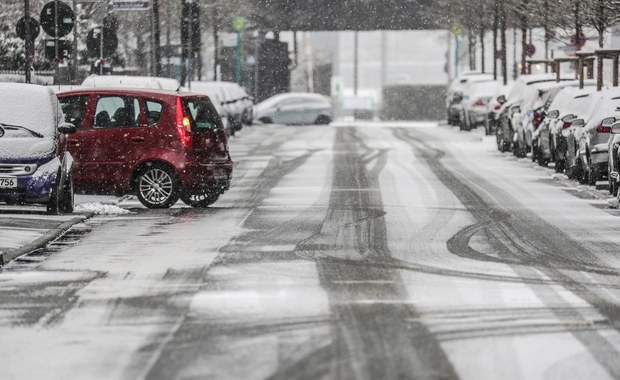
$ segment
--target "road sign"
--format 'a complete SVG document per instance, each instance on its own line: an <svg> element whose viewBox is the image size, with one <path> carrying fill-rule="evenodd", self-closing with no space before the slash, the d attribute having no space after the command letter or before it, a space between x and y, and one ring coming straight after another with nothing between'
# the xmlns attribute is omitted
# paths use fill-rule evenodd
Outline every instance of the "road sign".
<svg viewBox="0 0 620 380"><path fill-rule="evenodd" d="M72 48L71 41L64 39L59 39L58 41L59 43L58 58L63 59L69 58L72 52ZM51 61L54 61L56 57L55 39L46 39L45 44L45 58Z"/></svg>
<svg viewBox="0 0 620 380"><path fill-rule="evenodd" d="M113 11L141 11L139 10L145 11L150 9L150 0L115 0L112 4Z"/></svg>
<svg viewBox="0 0 620 380"><path fill-rule="evenodd" d="M583 48L587 41L587 37L585 35L581 34L581 37L577 40L576 35L572 35L570 38L570 45L573 46L578 46L579 49Z"/></svg>
<svg viewBox="0 0 620 380"><path fill-rule="evenodd" d="M528 44L526 47L526 54L528 57L532 57L535 53L536 51L536 47L532 44Z"/></svg>
<svg viewBox="0 0 620 380"><path fill-rule="evenodd" d="M69 34L73 28L75 21L75 15L70 6L62 2L58 2L58 37L63 37ZM40 18L41 22L41 26L46 33L52 37L56 37L55 13L56 5L56 1L51 1L44 6L41 12Z"/></svg>
<svg viewBox="0 0 620 380"><path fill-rule="evenodd" d="M238 17L234 19L232 23L233 28L237 33L245 28L245 21L243 18L239 17Z"/></svg>
<svg viewBox="0 0 620 380"><path fill-rule="evenodd" d="M109 15L103 18L103 25L104 29L107 29L116 32L118 29L118 22L117 18L111 15Z"/></svg>
<svg viewBox="0 0 620 380"><path fill-rule="evenodd" d="M456 36L460 36L463 32L463 31L462 27L458 24L453 24L451 28L451 33L455 35Z"/></svg>
<svg viewBox="0 0 620 380"><path fill-rule="evenodd" d="M30 34L31 40L35 39L39 36L40 32L40 26L37 20L29 16L30 30ZM16 26L16 33L21 40L26 40L26 18L22 17L18 22Z"/></svg>

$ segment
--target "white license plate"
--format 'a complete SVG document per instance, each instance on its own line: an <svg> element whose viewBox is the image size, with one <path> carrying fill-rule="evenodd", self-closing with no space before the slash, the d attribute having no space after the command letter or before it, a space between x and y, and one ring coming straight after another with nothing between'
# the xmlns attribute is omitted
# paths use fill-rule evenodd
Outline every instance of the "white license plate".
<svg viewBox="0 0 620 380"><path fill-rule="evenodd" d="M0 188L16 188L17 186L17 180L16 178L12 178L0 177Z"/></svg>

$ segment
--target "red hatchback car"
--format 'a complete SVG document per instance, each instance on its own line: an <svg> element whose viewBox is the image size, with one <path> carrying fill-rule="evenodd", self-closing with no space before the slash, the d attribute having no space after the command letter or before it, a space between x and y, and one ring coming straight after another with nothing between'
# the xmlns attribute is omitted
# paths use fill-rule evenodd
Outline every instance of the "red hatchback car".
<svg viewBox="0 0 620 380"><path fill-rule="evenodd" d="M74 182L77 191L111 194L135 193L143 205L149 208L168 208L180 200L194 207L205 207L215 202L222 193L229 189L233 165L229 152L226 133L216 110L207 96L197 94L157 90L117 88L94 88L70 91L58 94L67 121L73 123L79 130L68 139L69 150L74 158Z"/></svg>

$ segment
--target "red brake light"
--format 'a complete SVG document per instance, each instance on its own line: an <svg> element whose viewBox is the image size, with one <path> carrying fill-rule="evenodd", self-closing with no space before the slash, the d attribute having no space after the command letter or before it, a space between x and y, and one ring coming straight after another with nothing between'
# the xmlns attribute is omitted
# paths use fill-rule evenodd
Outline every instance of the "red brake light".
<svg viewBox="0 0 620 380"><path fill-rule="evenodd" d="M480 100L477 100L474 104L474 106L484 106L487 105L483 102L485 101L483 101L479 99Z"/></svg>
<svg viewBox="0 0 620 380"><path fill-rule="evenodd" d="M183 144L187 148L191 142L191 123L189 118L184 115L182 101L181 103L181 98L177 98L176 111L176 118L177 130Z"/></svg>
<svg viewBox="0 0 620 380"><path fill-rule="evenodd" d="M494 108L494 110L500 110L502 106L501 104L497 104Z"/></svg>
<svg viewBox="0 0 620 380"><path fill-rule="evenodd" d="M540 112L536 111L533 116L533 118L532 123L535 128L538 128L540 125L542 121L542 116Z"/></svg>
<svg viewBox="0 0 620 380"><path fill-rule="evenodd" d="M611 130L612 128L608 126L605 126L599 125L596 130L599 133L611 133Z"/></svg>
<svg viewBox="0 0 620 380"><path fill-rule="evenodd" d="M572 125L572 124L568 122L564 122L562 128L563 129L567 129L571 127Z"/></svg>

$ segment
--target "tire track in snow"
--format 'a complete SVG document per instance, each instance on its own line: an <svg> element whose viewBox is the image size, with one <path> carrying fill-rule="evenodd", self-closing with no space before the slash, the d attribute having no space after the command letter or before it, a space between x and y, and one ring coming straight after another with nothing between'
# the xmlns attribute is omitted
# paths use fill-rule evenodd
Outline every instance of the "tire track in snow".
<svg viewBox="0 0 620 380"><path fill-rule="evenodd" d="M471 259L493 262L502 262L510 266L519 276L542 279L546 277L582 299L608 320L600 325L602 330L612 328L620 332L620 305L587 284L592 283L591 275L599 275L603 280L617 286L618 270L605 265L584 246L521 205L511 195L452 160L446 165L446 153L427 144L434 138L418 130L414 136L410 130L394 129L394 136L412 145L415 154L423 159L444 185L450 189L478 222L461 230L447 243L450 253ZM596 329L585 331L567 326L567 330L588 349L601 366L614 378L620 378L620 352ZM586 321L582 314L572 308L553 287L527 284L545 305L549 306L559 320ZM499 259L474 250L469 245L469 239L477 232L486 232L490 243L499 254ZM491 197L483 198L476 189L484 189ZM566 308L557 309L558 305L564 304ZM455 173L464 174L459 177ZM617 253L619 247L614 247Z"/></svg>

